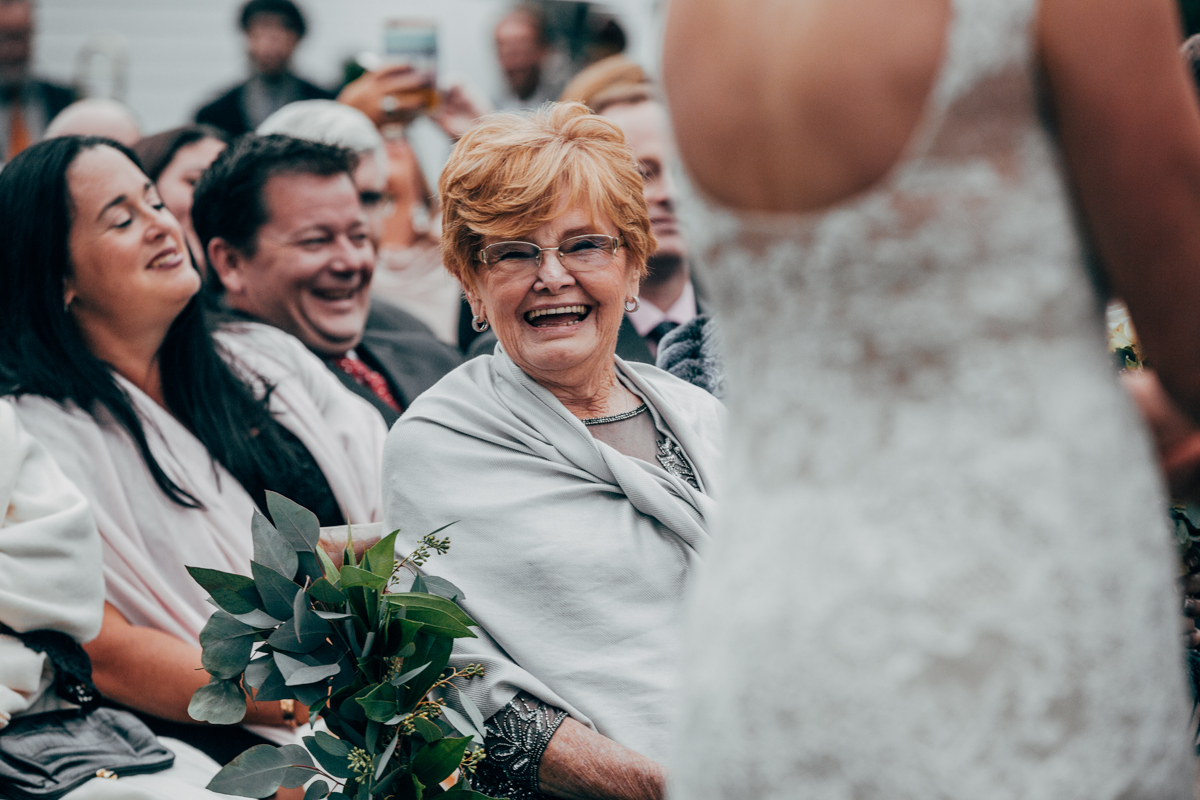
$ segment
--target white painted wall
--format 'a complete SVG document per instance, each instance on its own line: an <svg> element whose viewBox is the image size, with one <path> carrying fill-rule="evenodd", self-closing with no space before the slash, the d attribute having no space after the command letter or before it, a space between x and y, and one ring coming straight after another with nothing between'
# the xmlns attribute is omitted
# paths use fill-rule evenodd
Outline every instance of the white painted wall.
<svg viewBox="0 0 1200 800"><path fill-rule="evenodd" d="M130 54L129 101L147 134L185 123L201 104L244 77L245 61L236 19L242 0L38 0L38 29L35 47L35 70L43 76L65 82L72 80L76 55L89 36L101 31L116 31L128 41ZM495 20L510 4L505 0L299 0L309 20L310 32L297 54L297 72L318 83L337 84L343 59L360 51L380 49L382 20L392 17L415 16L438 19L441 26L439 61L442 75L462 74L490 96L499 81L490 34ZM612 0L606 5L620 16L630 37L630 56L652 68L657 49L652 21L654 0Z"/></svg>

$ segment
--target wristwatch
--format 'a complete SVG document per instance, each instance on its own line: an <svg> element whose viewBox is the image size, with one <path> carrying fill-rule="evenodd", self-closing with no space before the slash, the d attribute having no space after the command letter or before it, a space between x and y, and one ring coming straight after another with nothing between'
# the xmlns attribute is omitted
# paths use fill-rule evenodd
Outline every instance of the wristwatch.
<svg viewBox="0 0 1200 800"><path fill-rule="evenodd" d="M291 699L284 699L279 701L282 718L286 725L294 729L298 726L296 721L295 710L295 700Z"/></svg>

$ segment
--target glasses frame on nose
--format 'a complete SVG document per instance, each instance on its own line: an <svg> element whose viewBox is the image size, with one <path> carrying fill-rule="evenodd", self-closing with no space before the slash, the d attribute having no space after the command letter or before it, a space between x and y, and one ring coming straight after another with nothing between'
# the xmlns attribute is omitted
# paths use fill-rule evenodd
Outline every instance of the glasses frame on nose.
<svg viewBox="0 0 1200 800"><path fill-rule="evenodd" d="M563 239L555 247L540 247L530 242L518 240L496 242L481 249L477 254L480 261L493 270L499 269L514 274L518 274L535 271L541 268L543 253L549 251L555 252L560 264L570 272L585 272L606 268L615 259L618 249L624 245L622 237L603 234L584 234ZM574 242L586 239L602 239L607 241L602 247L587 252L603 252L608 256L595 264L581 263L576 253L563 253L563 248ZM522 245L530 248L529 257L503 260L489 260L489 250L494 255L500 247Z"/></svg>

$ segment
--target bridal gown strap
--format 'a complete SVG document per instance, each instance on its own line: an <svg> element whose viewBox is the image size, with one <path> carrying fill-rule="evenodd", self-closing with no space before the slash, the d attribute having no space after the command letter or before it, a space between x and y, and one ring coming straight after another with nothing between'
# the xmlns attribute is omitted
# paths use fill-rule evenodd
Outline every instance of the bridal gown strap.
<svg viewBox="0 0 1200 800"><path fill-rule="evenodd" d="M699 261L723 325L730 421L722 520L692 596L673 777L680 800L802 798L814 800L1085 800L1159 800L1196 797L1180 647L1176 563L1150 447L1105 353L1100 314L1058 153L1038 114L1033 29L1037 0L955 0L946 55L922 123L902 161L881 185L828 212L799 216L735 214L695 201L689 229L701 237Z"/></svg>

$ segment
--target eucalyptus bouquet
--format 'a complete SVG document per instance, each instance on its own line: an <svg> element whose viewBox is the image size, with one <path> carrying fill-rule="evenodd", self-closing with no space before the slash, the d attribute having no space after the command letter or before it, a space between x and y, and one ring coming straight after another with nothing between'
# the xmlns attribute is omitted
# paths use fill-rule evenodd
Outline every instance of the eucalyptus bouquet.
<svg viewBox="0 0 1200 800"><path fill-rule="evenodd" d="M468 628L476 624L455 603L462 593L449 582L417 572L429 557L449 549L449 539L428 533L413 554L397 562L393 551L397 531L383 538L356 561L351 536L339 569L318 543L320 528L315 514L277 494L267 493L268 509L274 524L256 511L252 525L254 552L250 577L189 566L189 571L218 608L200 634L203 665L212 678L194 694L188 709L193 718L215 724L237 724L244 718L248 691L260 702L293 699L309 706L311 718L323 718L330 733L319 731L299 745L252 747L223 768L207 787L213 791L246 797L267 798L280 787L296 788L319 776L306 790L305 800L330 797L334 800L418 800L436 794L448 800L482 800L485 796L470 790L469 777L483 756L484 718L467 695L460 694L464 715L445 705L443 697L454 689L451 679L482 676L482 667L473 664L459 671L447 667L454 639L475 636ZM395 590L411 578L409 592Z"/></svg>

